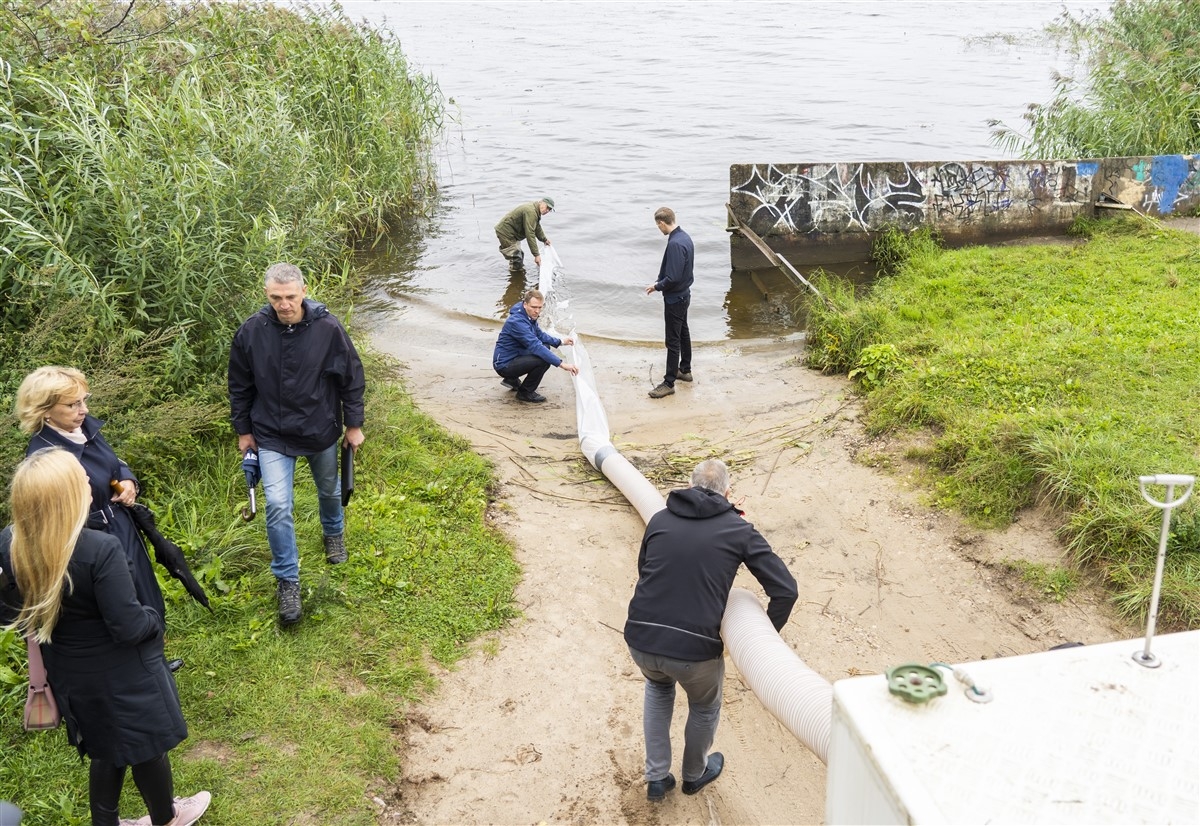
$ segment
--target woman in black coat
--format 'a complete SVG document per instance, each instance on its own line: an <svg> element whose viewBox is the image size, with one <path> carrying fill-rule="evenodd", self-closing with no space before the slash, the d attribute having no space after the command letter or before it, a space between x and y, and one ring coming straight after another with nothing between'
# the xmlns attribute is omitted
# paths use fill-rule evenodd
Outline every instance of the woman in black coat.
<svg viewBox="0 0 1200 826"><path fill-rule="evenodd" d="M151 824L181 826L195 822L209 804L208 792L181 799L173 798L173 779L167 752L188 736L175 684L163 660L161 613L139 601L125 554L114 536L85 528L91 499L88 478L79 462L67 451L51 447L26 457L13 476L11 498L12 524L0 536L0 624L14 622L22 634L33 636L39 644L49 681L66 725L68 741L89 758L89 799L93 826L118 826L118 806L126 768L132 766L134 780L149 810Z"/></svg>
<svg viewBox="0 0 1200 826"><path fill-rule="evenodd" d="M119 459L100 432L103 422L88 414L89 386L83 373L73 368L46 366L32 372L23 380L17 394L16 411L21 429L31 435L25 456L47 447L60 447L74 455L83 467L89 479L91 498L87 527L105 532L117 538L130 564L139 601L155 609L160 616L165 616L164 600L142 537L126 506L134 504L138 490L137 479L127 465Z"/></svg>

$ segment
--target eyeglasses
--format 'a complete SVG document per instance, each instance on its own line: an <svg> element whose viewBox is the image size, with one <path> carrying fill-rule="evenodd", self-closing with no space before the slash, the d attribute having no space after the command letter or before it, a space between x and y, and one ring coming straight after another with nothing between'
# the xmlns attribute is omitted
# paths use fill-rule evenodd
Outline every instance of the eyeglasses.
<svg viewBox="0 0 1200 826"><path fill-rule="evenodd" d="M84 396L80 399L76 401L68 403L63 402L62 404L74 411L78 411L87 407L87 402L91 395L90 393Z"/></svg>

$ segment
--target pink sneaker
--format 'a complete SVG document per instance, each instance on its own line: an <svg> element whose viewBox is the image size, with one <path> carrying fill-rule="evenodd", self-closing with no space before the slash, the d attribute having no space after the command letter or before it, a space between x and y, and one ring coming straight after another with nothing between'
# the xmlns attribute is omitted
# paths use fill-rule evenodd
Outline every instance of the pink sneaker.
<svg viewBox="0 0 1200 826"><path fill-rule="evenodd" d="M166 826L192 826L205 813L211 802L211 794L206 791L201 791L190 797L184 798L175 797L175 816Z"/></svg>

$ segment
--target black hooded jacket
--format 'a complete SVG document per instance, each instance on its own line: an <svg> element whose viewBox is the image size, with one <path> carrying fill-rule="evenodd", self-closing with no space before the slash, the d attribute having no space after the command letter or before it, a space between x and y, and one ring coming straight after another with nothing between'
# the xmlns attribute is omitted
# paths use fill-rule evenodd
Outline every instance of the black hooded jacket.
<svg viewBox="0 0 1200 826"><path fill-rule="evenodd" d="M762 586L770 601L766 612L777 631L783 627L798 596L796 581L763 537L723 495L699 487L672 491L667 497L667 508L654 515L647 525L638 558L639 579L629 609L623 636L629 646L640 651L686 661L700 661L720 657L725 649L719 632L728 597L740 565L745 564Z"/></svg>
<svg viewBox="0 0 1200 826"><path fill-rule="evenodd" d="M321 304L305 298L303 320L292 325L282 323L268 304L243 324L234 336L230 354L228 382L233 426L238 434L252 433L259 447L292 456L311 455L327 448L342 436L342 427L362 427L364 420L364 371L359 357L342 324Z"/></svg>

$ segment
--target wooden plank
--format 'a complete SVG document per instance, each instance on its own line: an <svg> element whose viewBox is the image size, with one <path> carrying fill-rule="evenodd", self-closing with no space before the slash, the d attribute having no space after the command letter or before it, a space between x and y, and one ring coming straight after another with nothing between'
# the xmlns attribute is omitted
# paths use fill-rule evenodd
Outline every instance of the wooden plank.
<svg viewBox="0 0 1200 826"><path fill-rule="evenodd" d="M731 225L726 231L738 231L759 249L769 262L783 271L793 282L798 287L803 286L820 298L824 299L816 288L787 261L776 253L755 233L737 218L729 204L727 204L727 211Z"/></svg>

